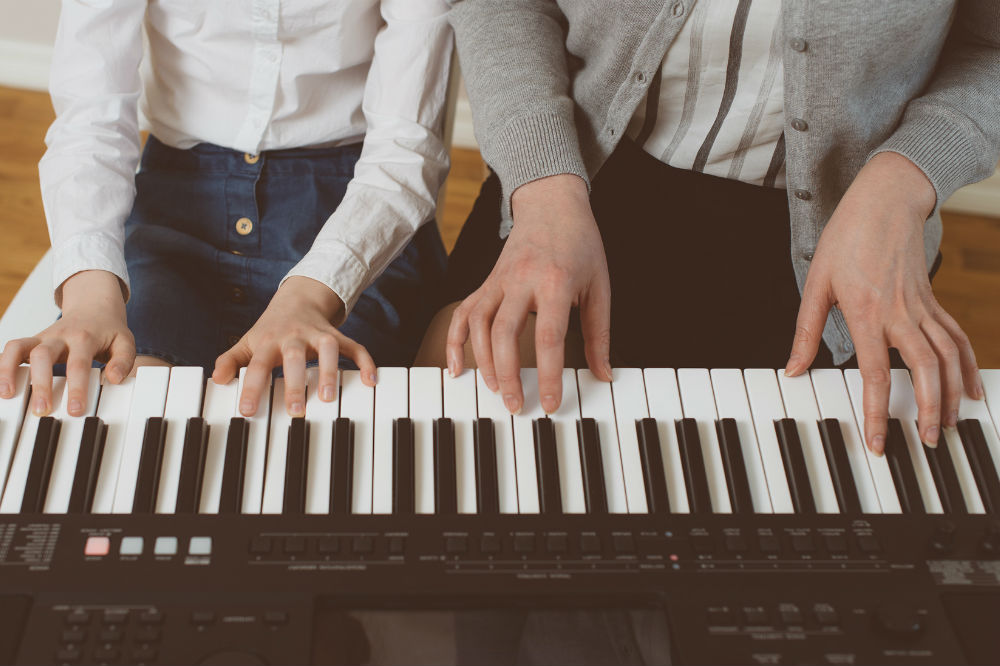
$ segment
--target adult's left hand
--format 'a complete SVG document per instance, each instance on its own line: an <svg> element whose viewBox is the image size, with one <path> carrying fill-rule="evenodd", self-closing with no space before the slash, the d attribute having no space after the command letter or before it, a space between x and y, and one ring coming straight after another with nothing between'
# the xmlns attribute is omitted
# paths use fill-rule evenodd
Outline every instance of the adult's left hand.
<svg viewBox="0 0 1000 666"><path fill-rule="evenodd" d="M984 395L973 350L966 333L936 300L932 292L924 254L924 223L936 204L936 192L924 173L903 155L887 151L874 156L858 174L846 192L821 235L805 285L786 373L793 376L806 371L817 353L827 316L832 306L840 307L851 333L863 382L863 411L865 418L865 442L874 453L883 454L887 429L890 382L889 347L895 347L912 373L918 408L918 429L925 444L936 446L942 426L955 426L963 387L976 400Z"/></svg>

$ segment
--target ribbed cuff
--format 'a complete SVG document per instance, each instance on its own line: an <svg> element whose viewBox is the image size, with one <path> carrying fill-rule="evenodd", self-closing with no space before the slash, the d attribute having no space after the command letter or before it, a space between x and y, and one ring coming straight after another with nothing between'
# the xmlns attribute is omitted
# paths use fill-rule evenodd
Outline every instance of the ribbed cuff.
<svg viewBox="0 0 1000 666"><path fill-rule="evenodd" d="M883 152L896 152L906 157L923 171L934 187L937 197L935 211L959 188L985 178L992 174L995 164L982 165L977 163L977 156L985 153L982 149L977 149L971 139L976 133L958 122L940 115L931 115L923 113L918 117L904 120L900 127L880 146L870 153L866 161Z"/></svg>
<svg viewBox="0 0 1000 666"><path fill-rule="evenodd" d="M504 236L509 229L512 218L510 201L513 192L522 185L545 177L562 174L574 174L583 179L590 187L589 180L580 151L576 129L572 119L567 119L556 112L515 118L499 133L487 142L483 149L487 160L499 176L503 191L502 212Z"/></svg>
<svg viewBox="0 0 1000 666"><path fill-rule="evenodd" d="M52 282L54 289L54 300L57 307L62 308L62 288L65 281L77 273L88 270L106 270L119 278L124 300L127 302L130 296L130 286L124 254L124 249L121 243L105 235L95 234L79 234L68 238L53 247L53 265Z"/></svg>
<svg viewBox="0 0 1000 666"><path fill-rule="evenodd" d="M336 321L330 322L335 326L340 326L347 317L367 285L369 272L348 246L337 243L324 243L320 245L314 244L313 248L285 275L278 287L291 276L304 276L320 282L330 288L344 302L345 307L341 317Z"/></svg>

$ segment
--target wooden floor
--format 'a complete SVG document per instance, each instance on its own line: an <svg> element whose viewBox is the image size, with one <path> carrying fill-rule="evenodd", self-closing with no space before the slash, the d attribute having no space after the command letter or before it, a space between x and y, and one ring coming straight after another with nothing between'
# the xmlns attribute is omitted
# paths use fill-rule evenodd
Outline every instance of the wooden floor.
<svg viewBox="0 0 1000 666"><path fill-rule="evenodd" d="M47 94L0 88L0 245L0 311L6 308L19 286L49 245L38 187L37 163L44 151L44 134L53 116ZM933 288L943 306L958 320L973 341L981 367L1000 368L1000 219L946 214L942 250L944 261ZM486 171L477 151L456 149L452 154L452 170L447 183L440 220L442 235L450 251L466 216L471 209Z"/></svg>

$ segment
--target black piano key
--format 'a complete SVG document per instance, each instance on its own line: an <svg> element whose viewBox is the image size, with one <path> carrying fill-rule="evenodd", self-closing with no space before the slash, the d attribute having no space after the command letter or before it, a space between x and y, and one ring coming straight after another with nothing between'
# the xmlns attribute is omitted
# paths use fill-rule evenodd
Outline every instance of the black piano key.
<svg viewBox="0 0 1000 666"><path fill-rule="evenodd" d="M406 515L415 513L415 471L414 448L414 430L412 421L408 418L399 418L394 420L393 425L393 513Z"/></svg>
<svg viewBox="0 0 1000 666"><path fill-rule="evenodd" d="M434 442L434 454L435 468L434 472L435 486L435 507L437 513L450 515L457 513L457 478L454 425L451 419L445 418L435 419L433 432Z"/></svg>
<svg viewBox="0 0 1000 666"><path fill-rule="evenodd" d="M904 513L925 514L926 510L921 496L919 487L901 424L897 418L889 418L888 431L884 451L900 504Z"/></svg>
<svg viewBox="0 0 1000 666"><path fill-rule="evenodd" d="M475 422L474 439L476 471L478 513L485 514L495 514L499 512L499 495L497 477L497 463L494 431L492 419L480 418Z"/></svg>
<svg viewBox="0 0 1000 666"><path fill-rule="evenodd" d="M239 417L233 417L230 422L226 445L223 467L223 474L220 495L219 513L238 513L242 511L249 430L249 424L245 418Z"/></svg>
<svg viewBox="0 0 1000 666"><path fill-rule="evenodd" d="M332 446L331 496L331 513L344 514L351 512L354 447L353 426L349 418L340 417L335 421Z"/></svg>
<svg viewBox="0 0 1000 666"><path fill-rule="evenodd" d="M944 512L961 515L967 514L967 509L951 456L947 448L942 441L940 446L932 448L925 445L922 447L935 483L942 506Z"/></svg>
<svg viewBox="0 0 1000 666"><path fill-rule="evenodd" d="M39 422L23 494L21 512L26 513L35 513L42 512L48 489L61 426L60 421L52 417L42 417Z"/></svg>
<svg viewBox="0 0 1000 666"><path fill-rule="evenodd" d="M661 448L656 420L652 418L644 418L636 421L640 457L649 512L654 513L670 513L669 500L663 465Z"/></svg>
<svg viewBox="0 0 1000 666"><path fill-rule="evenodd" d="M839 420L832 418L818 420L818 424L825 454L831 474L831 478L841 513L848 514L861 514L861 508L859 496L847 455L845 443Z"/></svg>
<svg viewBox="0 0 1000 666"><path fill-rule="evenodd" d="M285 481L283 501L283 513L290 514L302 514L305 510L305 504L308 452L309 423L302 417L294 417L289 427L286 454Z"/></svg>
<svg viewBox="0 0 1000 666"><path fill-rule="evenodd" d="M1000 481L987 444L981 424L976 419L963 419L958 422L958 431L977 485L987 513L994 513L1000 511Z"/></svg>
<svg viewBox="0 0 1000 666"><path fill-rule="evenodd" d="M139 466L137 474L132 509L132 513L139 514L146 514L154 512L158 490L166 430L166 423L162 417L152 417L147 420L144 433Z"/></svg>
<svg viewBox="0 0 1000 666"><path fill-rule="evenodd" d="M689 503L689 510L693 513L712 511L711 500L701 444L696 420L692 418L683 418L675 422L679 446L679 450Z"/></svg>
<svg viewBox="0 0 1000 666"><path fill-rule="evenodd" d="M545 417L533 420L534 445L536 461L536 472L539 492L540 508L542 514L561 514L563 510L562 506L555 432L554 424L550 418Z"/></svg>
<svg viewBox="0 0 1000 666"><path fill-rule="evenodd" d="M716 428L720 445L723 464L732 507L734 513L753 513L753 502L739 435L737 422L732 418L725 418L716 421Z"/></svg>
<svg viewBox="0 0 1000 666"><path fill-rule="evenodd" d="M591 418L585 418L577 421L577 427L586 509L588 513L597 514L606 514L608 510L606 487L603 472L603 466L599 434L596 421Z"/></svg>
<svg viewBox="0 0 1000 666"><path fill-rule="evenodd" d="M97 417L91 416L85 418L79 454L76 467L68 510L68 513L89 513L91 510L105 444L107 429L104 423Z"/></svg>
<svg viewBox="0 0 1000 666"><path fill-rule="evenodd" d="M790 418L782 418L774 421L776 431L790 493L795 513L811 514L816 512L815 504L802 449L802 445L798 434L796 422Z"/></svg>
<svg viewBox="0 0 1000 666"><path fill-rule="evenodd" d="M195 513L199 510L207 449L208 429L203 418L199 417L191 417L187 422L179 477L175 511L179 513Z"/></svg>

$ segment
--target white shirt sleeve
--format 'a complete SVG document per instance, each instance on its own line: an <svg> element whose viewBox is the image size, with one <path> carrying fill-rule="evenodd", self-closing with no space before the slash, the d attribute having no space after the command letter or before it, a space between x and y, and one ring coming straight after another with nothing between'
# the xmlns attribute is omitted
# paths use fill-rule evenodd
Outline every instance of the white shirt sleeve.
<svg viewBox="0 0 1000 666"><path fill-rule="evenodd" d="M342 203L322 227L309 252L285 277L306 276L326 284L344 301L348 313L361 294L405 247L419 227L433 217L438 191L448 171L448 155L441 136L453 39L444 0L382 0L381 13L385 23L375 41L375 53L367 79L362 106L367 125L362 153Z"/></svg>
<svg viewBox="0 0 1000 666"><path fill-rule="evenodd" d="M107 270L120 278L127 296L129 283L124 257L124 223L133 205L135 194L134 176L141 150L136 107L141 90L139 67L143 55L142 26L147 0L63 0L50 77L50 91L57 118L46 135L47 150L39 165L41 190L53 251L55 299L60 306L62 282L77 272L93 269Z"/></svg>

